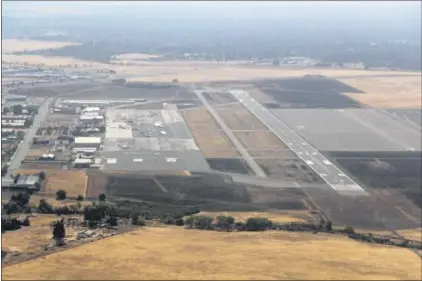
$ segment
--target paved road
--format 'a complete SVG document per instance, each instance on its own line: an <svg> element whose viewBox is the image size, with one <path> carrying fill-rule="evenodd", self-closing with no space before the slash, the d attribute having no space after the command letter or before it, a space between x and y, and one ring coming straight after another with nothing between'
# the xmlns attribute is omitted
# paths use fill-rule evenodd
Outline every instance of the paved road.
<svg viewBox="0 0 422 281"><path fill-rule="evenodd" d="M231 130L227 126L225 123L214 109L203 96L201 90L194 90L195 93L216 121L220 126L243 157L248 164L258 177L263 178L267 178L267 176L260 166L259 166L243 146Z"/></svg>
<svg viewBox="0 0 422 281"><path fill-rule="evenodd" d="M40 106L38 114L34 117L33 124L30 129L25 136L23 141L20 144L18 148L15 153L14 158L10 162L8 172L5 176L6 179L10 178L10 175L18 169L27 154L31 144L31 142L35 136L38 129L40 125L45 119L48 113L49 106L53 99L49 98Z"/></svg>
<svg viewBox="0 0 422 281"><path fill-rule="evenodd" d="M295 132L263 106L252 98L249 94L241 90L236 90L234 91L230 91L244 106L267 126L274 133L295 153L323 179L328 185L341 194L360 195L368 195L368 193L343 172L320 153L316 149L312 147Z"/></svg>

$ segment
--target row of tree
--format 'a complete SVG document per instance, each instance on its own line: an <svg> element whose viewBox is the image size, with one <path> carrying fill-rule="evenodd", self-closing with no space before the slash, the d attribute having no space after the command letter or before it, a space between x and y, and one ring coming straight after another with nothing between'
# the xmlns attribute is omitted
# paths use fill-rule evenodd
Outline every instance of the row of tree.
<svg viewBox="0 0 422 281"><path fill-rule="evenodd" d="M239 222L235 222L235 219L231 216L219 216L215 219L212 217L200 215L196 215L187 217L184 221L184 225L189 228L193 228L205 230L219 230L230 231L234 230L241 231L263 231L269 229L271 229L273 225L272 221L267 218L248 218L245 223Z"/></svg>

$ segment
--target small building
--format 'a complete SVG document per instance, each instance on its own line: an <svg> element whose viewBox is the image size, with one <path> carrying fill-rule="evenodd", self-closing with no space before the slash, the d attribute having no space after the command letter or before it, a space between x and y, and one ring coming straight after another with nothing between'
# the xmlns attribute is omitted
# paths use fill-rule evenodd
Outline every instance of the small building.
<svg viewBox="0 0 422 281"><path fill-rule="evenodd" d="M90 112L99 112L100 110L100 108L98 107L87 107L85 108L81 111L85 113Z"/></svg>
<svg viewBox="0 0 422 281"><path fill-rule="evenodd" d="M97 150L97 148L93 147L74 147L72 150L73 153L81 153L83 154L90 155L94 154Z"/></svg>
<svg viewBox="0 0 422 281"><path fill-rule="evenodd" d="M91 159L77 158L76 160L75 158L74 164L73 164L75 168L89 168L91 164L92 160Z"/></svg>
<svg viewBox="0 0 422 281"><path fill-rule="evenodd" d="M89 147L99 149L99 148L101 144L101 138L99 137L76 137L74 143L74 147L81 147L85 148Z"/></svg>
<svg viewBox="0 0 422 281"><path fill-rule="evenodd" d="M92 124L96 122L102 122L104 119L104 117L100 115L95 116L93 115L81 115L79 119L81 123L86 124Z"/></svg>

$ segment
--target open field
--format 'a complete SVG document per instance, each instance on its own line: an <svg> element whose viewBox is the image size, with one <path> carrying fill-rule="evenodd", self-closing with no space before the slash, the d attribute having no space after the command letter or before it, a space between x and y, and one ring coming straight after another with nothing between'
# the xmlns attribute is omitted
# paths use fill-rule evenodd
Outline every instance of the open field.
<svg viewBox="0 0 422 281"><path fill-rule="evenodd" d="M421 278L421 268L420 259L410 251L403 249L365 244L342 237L318 234L275 232L253 233L224 233L168 228L147 228L98 241L61 252L52 254L43 258L3 268L3 280L16 279L40 279L44 280L61 278L69 280L90 279L197 279L199 275L203 279L291 279L386 279L417 280ZM149 266L138 266L145 263ZM128 271L129 266L132 270Z"/></svg>
<svg viewBox="0 0 422 281"><path fill-rule="evenodd" d="M219 115L224 121L230 129L235 130L264 130L268 129L260 120L249 112L246 108L232 109L227 107L224 109L216 109Z"/></svg>
<svg viewBox="0 0 422 281"><path fill-rule="evenodd" d="M66 191L68 197L75 197L79 195L83 195L84 196L88 178L84 171L57 170L43 170L46 174L46 181L44 185L43 192L50 194L55 195L58 190L62 189ZM22 174L32 174L37 173L41 170L18 170Z"/></svg>
<svg viewBox="0 0 422 281"><path fill-rule="evenodd" d="M33 40L11 39L2 40L2 53L6 53L17 52L41 50L46 49L61 48L67 46L77 45L81 43L71 42L61 42L47 41Z"/></svg>
<svg viewBox="0 0 422 281"><path fill-rule="evenodd" d="M262 149L262 150L271 149L289 149L287 145L285 144L276 136L272 132L268 130L269 131L255 131L243 132L239 131L234 133L236 136L246 149L253 149L257 150Z"/></svg>
<svg viewBox="0 0 422 281"><path fill-rule="evenodd" d="M203 94L204 96L208 101L211 105L218 105L232 103L236 103L238 102L236 98L232 97L234 96L228 93L220 93L216 92L218 93L205 93Z"/></svg>
<svg viewBox="0 0 422 281"><path fill-rule="evenodd" d="M253 171L250 168L244 159L240 158L208 158L206 159L211 168L214 170L225 172L254 175Z"/></svg>
<svg viewBox="0 0 422 281"><path fill-rule="evenodd" d="M226 182L225 177L217 174L203 174L187 176L165 175L144 175L137 173L126 174L118 173L114 174L98 172L89 172L88 197L96 197L99 193L104 192L109 196L115 198L129 199L148 202L156 204L163 204L167 206L180 206L185 207L192 206L196 206L203 210L214 210L222 211L226 210L245 211L256 211L268 210L269 208L281 210L301 210L306 209L306 204L304 201L305 195L300 189L288 189L270 188L248 185L244 185Z"/></svg>
<svg viewBox="0 0 422 281"><path fill-rule="evenodd" d="M348 96L359 101L359 102L367 104L374 107L389 108L421 108L421 97L422 93L421 88L421 76L397 77L370 77L348 78L341 78L340 81L359 89L365 92L367 94L361 95L348 94Z"/></svg>

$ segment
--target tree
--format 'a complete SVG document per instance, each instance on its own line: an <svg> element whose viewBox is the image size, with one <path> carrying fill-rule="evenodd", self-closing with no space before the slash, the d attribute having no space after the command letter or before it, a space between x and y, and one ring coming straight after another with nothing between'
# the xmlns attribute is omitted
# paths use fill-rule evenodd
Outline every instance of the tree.
<svg viewBox="0 0 422 281"><path fill-rule="evenodd" d="M66 191L62 190L58 190L56 193L56 199L58 200L62 200L66 199L67 194Z"/></svg>
<svg viewBox="0 0 422 281"><path fill-rule="evenodd" d="M132 213L131 218L131 223L134 225L138 225L139 221L139 214L137 213Z"/></svg>
<svg viewBox="0 0 422 281"><path fill-rule="evenodd" d="M248 218L245 225L245 230L250 231L262 231L267 229L271 227L272 226L272 222L267 218Z"/></svg>
<svg viewBox="0 0 422 281"><path fill-rule="evenodd" d="M84 199L85 198L81 195L78 195L76 199L78 201L83 201Z"/></svg>
<svg viewBox="0 0 422 281"><path fill-rule="evenodd" d="M173 78L172 83L178 83L179 82L178 79L174 79Z"/></svg>
<svg viewBox="0 0 422 281"><path fill-rule="evenodd" d="M118 221L116 216L110 216L106 221L109 225L113 226L117 226L118 225Z"/></svg>
<svg viewBox="0 0 422 281"><path fill-rule="evenodd" d="M184 224L183 218L179 218L175 220L175 225L179 226L183 226Z"/></svg>
<svg viewBox="0 0 422 281"><path fill-rule="evenodd" d="M14 179L14 183L15 185L18 181L20 177L20 174L19 173L15 175Z"/></svg>
<svg viewBox="0 0 422 281"><path fill-rule="evenodd" d="M13 114L16 115L22 115L23 106L19 104L15 105L12 108Z"/></svg>
<svg viewBox="0 0 422 281"><path fill-rule="evenodd" d="M6 213L7 214L11 214L18 213L22 212L22 207L17 204L17 203L13 201L10 201L4 205L3 208Z"/></svg>
<svg viewBox="0 0 422 281"><path fill-rule="evenodd" d="M15 202L21 207L22 207L29 203L31 195L25 192L20 192L16 194L13 194L11 197L11 201Z"/></svg>
<svg viewBox="0 0 422 281"><path fill-rule="evenodd" d="M44 171L40 171L39 173L39 177L43 182L45 180L46 176L46 175Z"/></svg>
<svg viewBox="0 0 422 281"><path fill-rule="evenodd" d="M98 197L99 201L105 201L106 199L106 195L103 193L101 193Z"/></svg>
<svg viewBox="0 0 422 281"><path fill-rule="evenodd" d="M224 230L230 231L235 221L235 219L231 216L218 216L217 219L217 227L221 228L222 229L226 229Z"/></svg>
<svg viewBox="0 0 422 281"><path fill-rule="evenodd" d="M64 223L64 219L63 218L59 221L57 221L53 223L53 239L55 239L57 244L59 245L62 244L62 241L65 237L66 236Z"/></svg>

